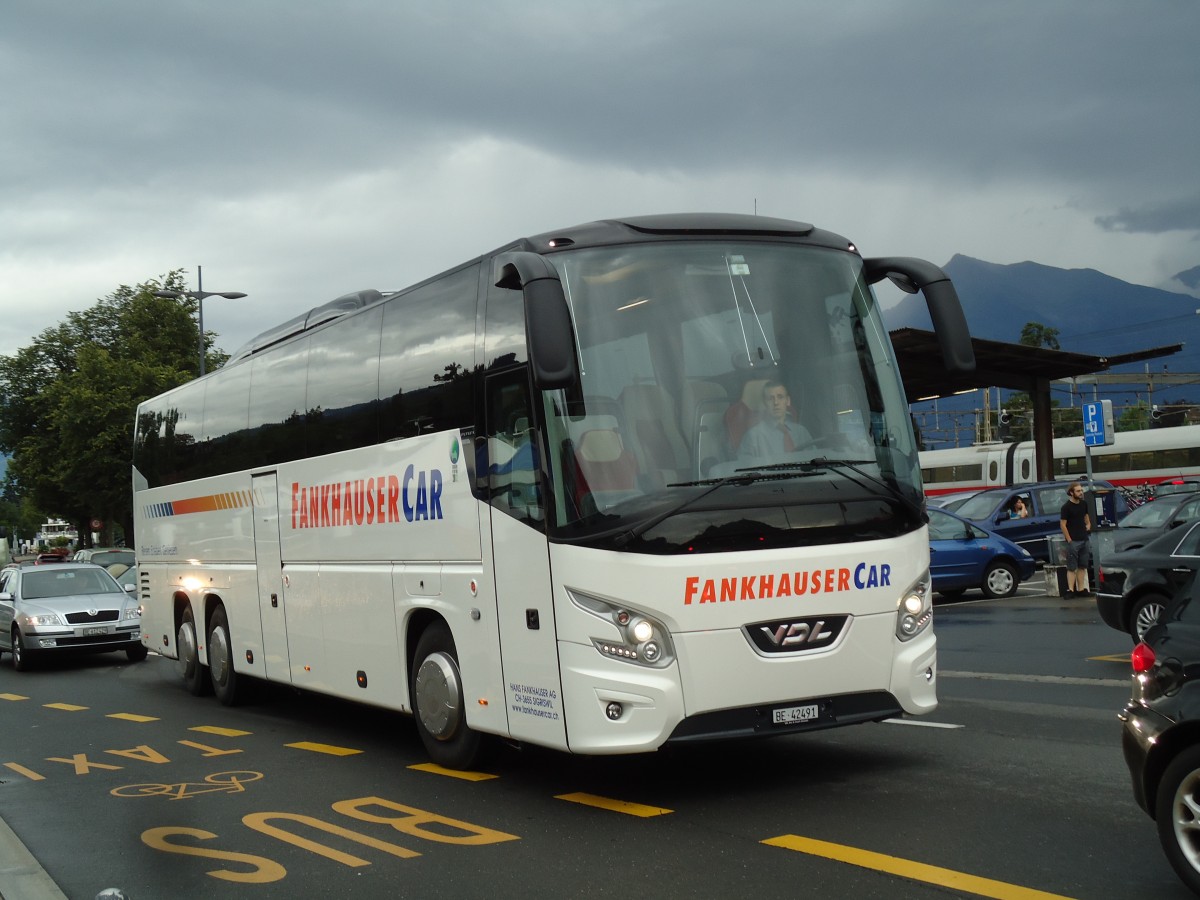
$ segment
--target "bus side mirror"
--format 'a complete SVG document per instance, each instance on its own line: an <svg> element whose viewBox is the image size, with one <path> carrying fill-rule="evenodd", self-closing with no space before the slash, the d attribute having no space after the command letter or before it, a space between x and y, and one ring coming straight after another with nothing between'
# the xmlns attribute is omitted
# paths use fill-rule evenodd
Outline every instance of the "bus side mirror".
<svg viewBox="0 0 1200 900"><path fill-rule="evenodd" d="M504 256L496 287L521 290L523 295L525 324L534 384L540 390L568 389L578 384L579 376L574 330L565 295L557 271L544 257L530 251L518 251Z"/></svg>
<svg viewBox="0 0 1200 900"><path fill-rule="evenodd" d="M975 359L969 331L956 290L948 277L939 267L920 259L902 257L864 258L864 273L869 284L874 284L886 278L902 290L911 294L919 290L924 294L946 369L955 373L969 373L975 371Z"/></svg>

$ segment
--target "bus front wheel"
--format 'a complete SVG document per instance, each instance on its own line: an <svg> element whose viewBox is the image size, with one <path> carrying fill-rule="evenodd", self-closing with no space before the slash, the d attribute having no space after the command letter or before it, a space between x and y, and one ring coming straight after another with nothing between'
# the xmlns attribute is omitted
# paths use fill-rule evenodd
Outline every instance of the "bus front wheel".
<svg viewBox="0 0 1200 900"><path fill-rule="evenodd" d="M207 692L209 685L204 668L199 661L197 631L191 607L187 605L183 611L176 639L178 657L178 669L187 690L195 696L202 696Z"/></svg>
<svg viewBox="0 0 1200 900"><path fill-rule="evenodd" d="M455 645L449 628L440 620L426 628L418 641L411 669L411 700L418 732L429 756L434 762L447 768L468 769L480 758L481 736L466 725L464 698Z"/></svg>

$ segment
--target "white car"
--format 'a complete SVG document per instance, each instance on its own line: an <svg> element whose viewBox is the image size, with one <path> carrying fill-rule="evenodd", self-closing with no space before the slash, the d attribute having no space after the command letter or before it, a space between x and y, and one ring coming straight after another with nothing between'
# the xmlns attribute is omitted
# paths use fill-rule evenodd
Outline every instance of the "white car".
<svg viewBox="0 0 1200 900"><path fill-rule="evenodd" d="M50 566L12 565L0 571L0 653L11 652L15 670L26 671L39 656L51 653L124 651L130 661L140 661L148 655L140 640L141 618L139 604L132 587L121 587L103 567L90 563L65 562Z"/></svg>

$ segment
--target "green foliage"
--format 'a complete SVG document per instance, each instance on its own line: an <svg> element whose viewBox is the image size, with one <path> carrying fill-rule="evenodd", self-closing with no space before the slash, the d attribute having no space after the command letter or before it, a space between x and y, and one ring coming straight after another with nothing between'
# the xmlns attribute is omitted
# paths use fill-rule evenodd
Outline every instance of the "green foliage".
<svg viewBox="0 0 1200 900"><path fill-rule="evenodd" d="M1021 344L1034 347L1046 347L1053 350L1060 350L1060 345L1058 340L1059 330L1040 323L1030 321L1023 326L1019 340Z"/></svg>
<svg viewBox="0 0 1200 900"><path fill-rule="evenodd" d="M83 534L94 517L106 522L106 543L114 537L107 529L114 523L122 527L126 540L132 540L131 471L133 421L138 402L195 378L198 372L195 300L154 297L156 289L184 290L181 271L170 272L163 281L150 281L133 288L124 285L86 311L69 313L65 322L46 330L14 355L0 358L0 450L10 454L10 481L18 487L21 501L76 523Z"/></svg>

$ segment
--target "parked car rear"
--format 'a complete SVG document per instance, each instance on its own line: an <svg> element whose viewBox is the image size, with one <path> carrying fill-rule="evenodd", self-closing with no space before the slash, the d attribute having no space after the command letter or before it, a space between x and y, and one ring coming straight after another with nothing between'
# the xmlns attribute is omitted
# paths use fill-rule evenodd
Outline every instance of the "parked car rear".
<svg viewBox="0 0 1200 900"><path fill-rule="evenodd" d="M1168 531L1141 547L1102 557L1099 563L1099 576L1096 599L1097 611L1104 622L1115 629L1128 632L1135 642L1142 639L1147 630L1157 622L1171 598L1181 590L1189 588L1200 568L1200 522L1187 527Z"/></svg>

